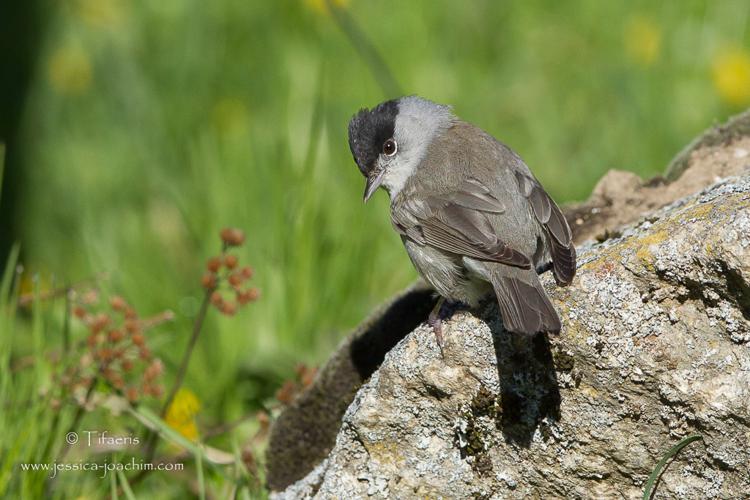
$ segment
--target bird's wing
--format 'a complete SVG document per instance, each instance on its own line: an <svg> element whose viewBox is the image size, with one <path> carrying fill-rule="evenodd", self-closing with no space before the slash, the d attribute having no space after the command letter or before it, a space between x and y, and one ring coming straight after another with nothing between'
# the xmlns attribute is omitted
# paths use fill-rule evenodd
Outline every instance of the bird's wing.
<svg viewBox="0 0 750 500"><path fill-rule="evenodd" d="M569 284L575 275L576 267L576 251L572 241L572 234L566 219L559 208L544 190L537 180L517 170L515 174L521 193L528 201L536 218L544 228L551 245L550 251L552 259L554 277L559 285Z"/></svg>
<svg viewBox="0 0 750 500"><path fill-rule="evenodd" d="M531 267L530 259L498 238L487 217L488 214L499 214L504 212L505 208L501 201L494 197L488 188L475 179L466 179L456 191L422 199L411 199L402 203L399 210L392 211L392 221L395 228L403 235L422 245L426 244L448 252L473 258L479 260L496 262L526 269Z"/></svg>

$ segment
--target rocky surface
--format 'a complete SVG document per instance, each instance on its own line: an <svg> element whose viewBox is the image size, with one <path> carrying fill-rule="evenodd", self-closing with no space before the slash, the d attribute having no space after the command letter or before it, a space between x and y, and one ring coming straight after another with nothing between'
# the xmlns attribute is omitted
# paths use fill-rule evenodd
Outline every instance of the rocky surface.
<svg viewBox="0 0 750 500"><path fill-rule="evenodd" d="M565 211L577 242L583 242L589 239L603 240L617 233L617 227L631 223L646 214L692 194L714 183L718 179L740 174L750 162L750 110L731 119L725 124L709 129L698 137L672 160L664 177L659 176L645 182L632 172L611 170L601 179L586 202L566 207Z"/></svg>
<svg viewBox="0 0 750 500"><path fill-rule="evenodd" d="M525 337L506 333L492 301L478 311L459 311L444 324L445 358L441 358L430 329L420 323L434 300L421 285L409 290L378 311L347 340L322 370L312 389L302 396L275 422L268 456L269 484L277 498L423 498L640 498L645 480L661 456L682 437L698 432L704 438L685 449L661 476L658 498L743 498L750 489L750 206L750 139L737 133L728 140L703 144L688 152L682 175L674 183L631 184L631 190L658 188L670 205L643 214L642 207L631 205L634 222L621 227L619 214L610 225L597 218L599 242L581 244L578 275L570 288L556 288L550 275L543 280L564 322L560 337ZM689 197L677 187L680 181L695 188ZM733 175L705 188L723 174Z"/></svg>

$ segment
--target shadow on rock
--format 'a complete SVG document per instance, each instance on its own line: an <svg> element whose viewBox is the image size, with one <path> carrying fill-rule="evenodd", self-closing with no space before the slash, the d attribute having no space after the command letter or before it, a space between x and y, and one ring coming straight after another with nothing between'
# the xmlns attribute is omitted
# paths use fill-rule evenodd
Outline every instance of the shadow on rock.
<svg viewBox="0 0 750 500"><path fill-rule="evenodd" d="M402 295L388 306L381 314L376 316L365 330L351 342L350 353L351 360L362 380L368 378L382 363L386 354L403 338L425 320L437 300L434 292L430 289L416 289Z"/></svg>
<svg viewBox="0 0 750 500"><path fill-rule="evenodd" d="M552 354L548 338L544 333L532 336L509 333L503 329L500 322L490 321L497 364L500 387L500 411L497 416L497 424L507 441L524 447L528 447L536 430L544 419L558 420L560 416L560 408L561 398Z"/></svg>

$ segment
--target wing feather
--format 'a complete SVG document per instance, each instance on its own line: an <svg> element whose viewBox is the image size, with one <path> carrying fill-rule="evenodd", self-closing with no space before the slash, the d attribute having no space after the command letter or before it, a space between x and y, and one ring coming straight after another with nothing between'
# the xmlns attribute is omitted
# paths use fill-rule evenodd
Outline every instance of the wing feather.
<svg viewBox="0 0 750 500"><path fill-rule="evenodd" d="M510 247L497 236L486 215L504 213L505 208L501 201L493 196L488 188L475 179L468 179L460 185L460 190L437 196L431 196L421 201L412 199L392 213L394 227L403 235L421 244L428 244L448 252L481 260L501 263L525 269L531 268L531 260L522 253Z"/></svg>
<svg viewBox="0 0 750 500"><path fill-rule="evenodd" d="M505 207L503 203L492 195L489 189L479 181L473 178L467 178L459 187L456 191L438 196L428 197L427 202L433 205L443 205L454 204L465 208L492 213L501 213L505 212Z"/></svg>
<svg viewBox="0 0 750 500"><path fill-rule="evenodd" d="M521 193L527 198L538 221L544 228L551 246L550 252L552 257L553 271L557 283L561 285L569 284L575 275L576 267L576 251L572 241L572 234L566 219L558 207L536 180L520 172L516 172L516 176Z"/></svg>

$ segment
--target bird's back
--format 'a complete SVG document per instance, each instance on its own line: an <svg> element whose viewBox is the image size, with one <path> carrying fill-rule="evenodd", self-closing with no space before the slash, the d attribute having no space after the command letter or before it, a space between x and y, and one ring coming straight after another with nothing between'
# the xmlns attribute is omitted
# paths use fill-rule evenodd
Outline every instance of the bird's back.
<svg viewBox="0 0 750 500"><path fill-rule="evenodd" d="M546 245L542 227L534 217L528 201L521 195L515 173L519 172L532 178L533 176L521 158L509 148L479 128L469 123L457 120L455 124L437 137L430 146L417 170L421 174L409 180L402 191L393 201L394 206L408 199L412 203L416 200L450 195L468 179L480 179L494 197L504 205L503 213L484 213L495 234L510 246L532 259L539 253L539 245Z"/></svg>

